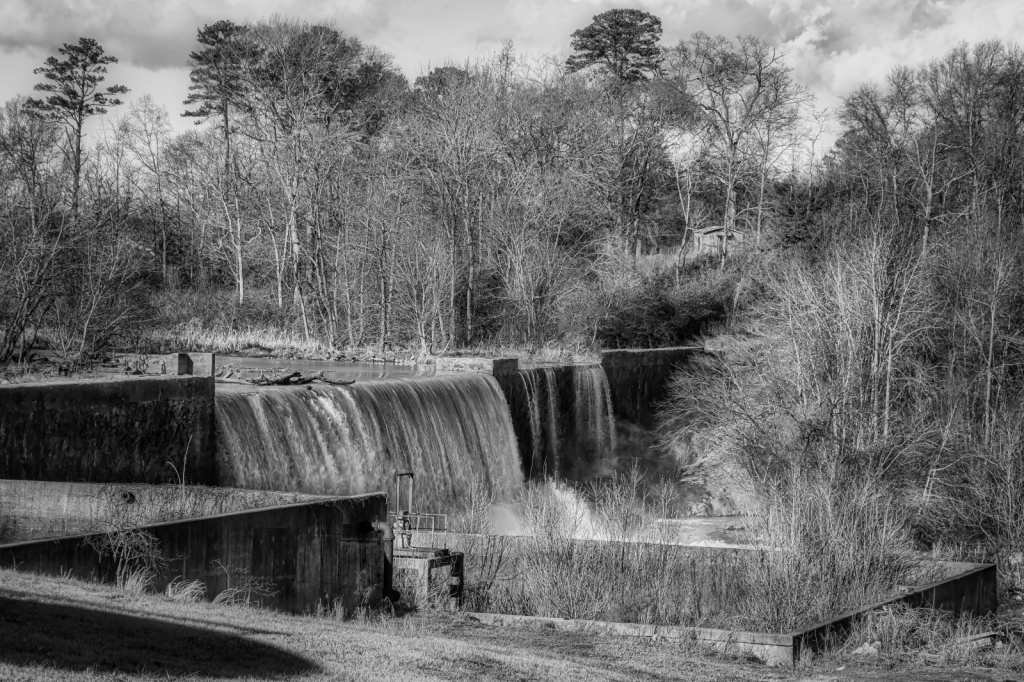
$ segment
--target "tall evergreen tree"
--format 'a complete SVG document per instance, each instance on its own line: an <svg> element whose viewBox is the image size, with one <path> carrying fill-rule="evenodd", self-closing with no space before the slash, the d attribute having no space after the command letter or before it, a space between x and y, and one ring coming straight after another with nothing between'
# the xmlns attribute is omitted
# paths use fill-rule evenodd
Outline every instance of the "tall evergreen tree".
<svg viewBox="0 0 1024 682"><path fill-rule="evenodd" d="M184 105L199 105L197 109L187 110L181 116L198 118L197 125L213 117L220 118L225 140L225 172L229 171L231 158L230 129L231 109L238 101L243 89L242 73L244 52L242 39L246 30L245 26L235 24L226 19L197 30L197 40L204 48L190 53L188 64L191 68L189 93Z"/></svg>
<svg viewBox="0 0 1024 682"><path fill-rule="evenodd" d="M105 79L106 65L119 62L115 56L106 54L102 46L94 39L81 37L77 45L65 43L58 51L65 59L52 56L47 59L44 66L34 70L34 74L42 74L48 81L36 85L34 90L51 94L43 100L28 99L29 108L66 124L73 170L72 213L77 214L82 162L82 144L84 123L88 117L98 114L105 114L108 106L116 106L123 103L115 96L129 92L124 85L112 85L103 89L100 85Z"/></svg>
<svg viewBox="0 0 1024 682"><path fill-rule="evenodd" d="M575 72L596 64L604 65L618 80L625 82L636 82L648 79L659 73L662 59L662 52L658 45L662 32L661 22L659 18L645 11L634 9L613 9L594 16L591 25L573 32L571 45L575 53L567 60L566 64L570 72Z"/></svg>

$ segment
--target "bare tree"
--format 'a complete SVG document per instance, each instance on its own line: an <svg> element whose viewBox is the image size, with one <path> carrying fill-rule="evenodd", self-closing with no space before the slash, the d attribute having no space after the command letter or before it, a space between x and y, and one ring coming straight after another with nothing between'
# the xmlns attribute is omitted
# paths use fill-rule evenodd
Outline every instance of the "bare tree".
<svg viewBox="0 0 1024 682"><path fill-rule="evenodd" d="M666 69L677 81L686 83L687 91L696 107L696 132L709 152L709 170L721 184L725 193L723 225L727 232L735 229L737 213L737 188L748 166L746 151L750 142L760 134L781 135L796 123L795 108L806 99L806 92L792 81L790 69L782 61L781 55L764 41L751 36L741 37L734 43L721 36L713 37L703 33L697 33L671 51Z"/></svg>

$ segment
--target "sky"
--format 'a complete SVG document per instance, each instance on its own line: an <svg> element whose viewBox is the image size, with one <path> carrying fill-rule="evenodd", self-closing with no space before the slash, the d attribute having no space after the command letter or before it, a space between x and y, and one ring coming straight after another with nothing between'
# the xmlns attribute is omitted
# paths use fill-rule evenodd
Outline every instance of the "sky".
<svg viewBox="0 0 1024 682"><path fill-rule="evenodd" d="M798 79L817 97L818 107L835 107L844 95L866 80L881 81L896 64L918 66L941 56L959 43L996 39L1011 42L1024 32L1024 4L1017 0L0 0L0 102L19 94L31 95L38 78L32 72L64 42L76 42L80 35L95 38L121 62L110 67L108 81L130 87L129 99L147 93L170 111L175 130L187 130L191 121L180 118L189 82L185 63L198 27L225 18L238 23L278 14L314 21L331 20L338 28L390 53L410 81L428 69L450 61L461 62L496 52L505 40L512 40L518 53L568 54L571 32L588 24L595 14L617 7L642 8L663 20L663 45L672 46L697 31L730 36L753 33L778 47Z"/></svg>

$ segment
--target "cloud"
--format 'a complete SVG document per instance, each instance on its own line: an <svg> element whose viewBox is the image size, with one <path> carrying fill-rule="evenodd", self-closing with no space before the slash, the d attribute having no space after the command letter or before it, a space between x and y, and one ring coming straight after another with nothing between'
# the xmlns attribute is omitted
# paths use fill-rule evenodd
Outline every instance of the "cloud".
<svg viewBox="0 0 1024 682"><path fill-rule="evenodd" d="M393 54L397 65L412 79L424 69L450 60L458 62L500 49L502 40L512 39L520 52L567 53L571 32L588 24L595 14L623 5L622 0L298 0L4 0L5 16L0 28L0 54L6 77L0 85L0 96L9 97L33 76L19 74L29 62L38 64L64 42L72 42L82 35L96 38L121 61L124 78L134 81L137 94L147 90L147 74L162 69L178 75L151 79L154 95L174 112L183 93L159 91L173 83L185 83L184 66L198 27L222 19L244 22L278 13L313 21L333 21L339 28ZM939 57L958 43L998 38L1008 42L1024 32L1024 15L1017 0L636 0L628 4L648 11L662 18L665 45L674 45L697 30L730 36L752 33L779 46L798 81L808 86L823 105L833 106L863 80L880 80L897 64L919 65Z"/></svg>
<svg viewBox="0 0 1024 682"><path fill-rule="evenodd" d="M314 21L334 20L347 32L356 34L377 29L387 24L388 16L383 3L375 3L368 0L331 1L327 0L216 0L187 2L183 0L6 0L5 5L5 20L0 26L0 49L10 52L23 50L52 53L64 42L76 42L81 35L95 38L123 62L149 68L182 67L195 44L196 30L203 25L226 18L239 23L276 14L295 16Z"/></svg>

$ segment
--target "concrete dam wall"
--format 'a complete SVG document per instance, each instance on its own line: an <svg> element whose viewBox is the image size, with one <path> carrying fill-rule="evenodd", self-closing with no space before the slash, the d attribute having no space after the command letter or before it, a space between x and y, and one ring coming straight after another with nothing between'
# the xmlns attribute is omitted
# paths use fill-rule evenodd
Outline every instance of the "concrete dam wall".
<svg viewBox="0 0 1024 682"><path fill-rule="evenodd" d="M71 381L0 386L0 479L59 481L162 483L176 481L183 470L188 483L216 484L214 456L214 381L212 377L173 376L88 382Z"/></svg>
<svg viewBox="0 0 1024 682"><path fill-rule="evenodd" d="M214 486L201 486L169 484L56 482L0 479L0 544L86 534L207 516L214 516L268 507L320 501L331 498L290 492L247 490Z"/></svg>
<svg viewBox="0 0 1024 682"><path fill-rule="evenodd" d="M526 479L539 480L550 478L582 481L592 477L600 462L611 457L615 449L615 430L612 415L612 400L607 379L602 367L594 365L519 368L517 364L496 362L494 372L506 399L517 441L522 469Z"/></svg>
<svg viewBox="0 0 1024 682"><path fill-rule="evenodd" d="M271 608L297 612L313 610L318 602L326 606L337 604L349 612L359 605L379 603L386 568L380 534L372 530L371 522L385 517L387 498L381 493L284 506L142 526L158 541L157 546L166 563L159 567L152 586L161 592L176 577L186 581L201 580L208 600L226 590L251 581L272 588L252 595L253 600ZM105 534L71 536L55 539L0 545L0 564L21 570L57 576L70 574L76 578L113 582L117 568L116 551L106 551Z"/></svg>
<svg viewBox="0 0 1024 682"><path fill-rule="evenodd" d="M494 360L492 376L476 372L441 374L431 377L362 381L350 386L263 387L218 385L215 395L213 377L173 376L90 382L61 382L0 387L0 479L105 483L177 483L183 470L187 483L316 494L350 495L388 489L396 472L414 471L422 511L450 511L476 485L489 490L499 502L511 499L526 480L552 478L580 481L605 474L649 445L622 428L625 422L648 430L654 425L656 405L666 397L671 374L696 348L606 351L600 365L523 367L513 360Z"/></svg>
<svg viewBox="0 0 1024 682"><path fill-rule="evenodd" d="M702 350L696 347L675 347L677 348L613 350L603 352L601 364L607 377L611 392L614 417L648 428L656 426L656 409L658 404L667 398L672 374L687 361L692 354Z"/></svg>

